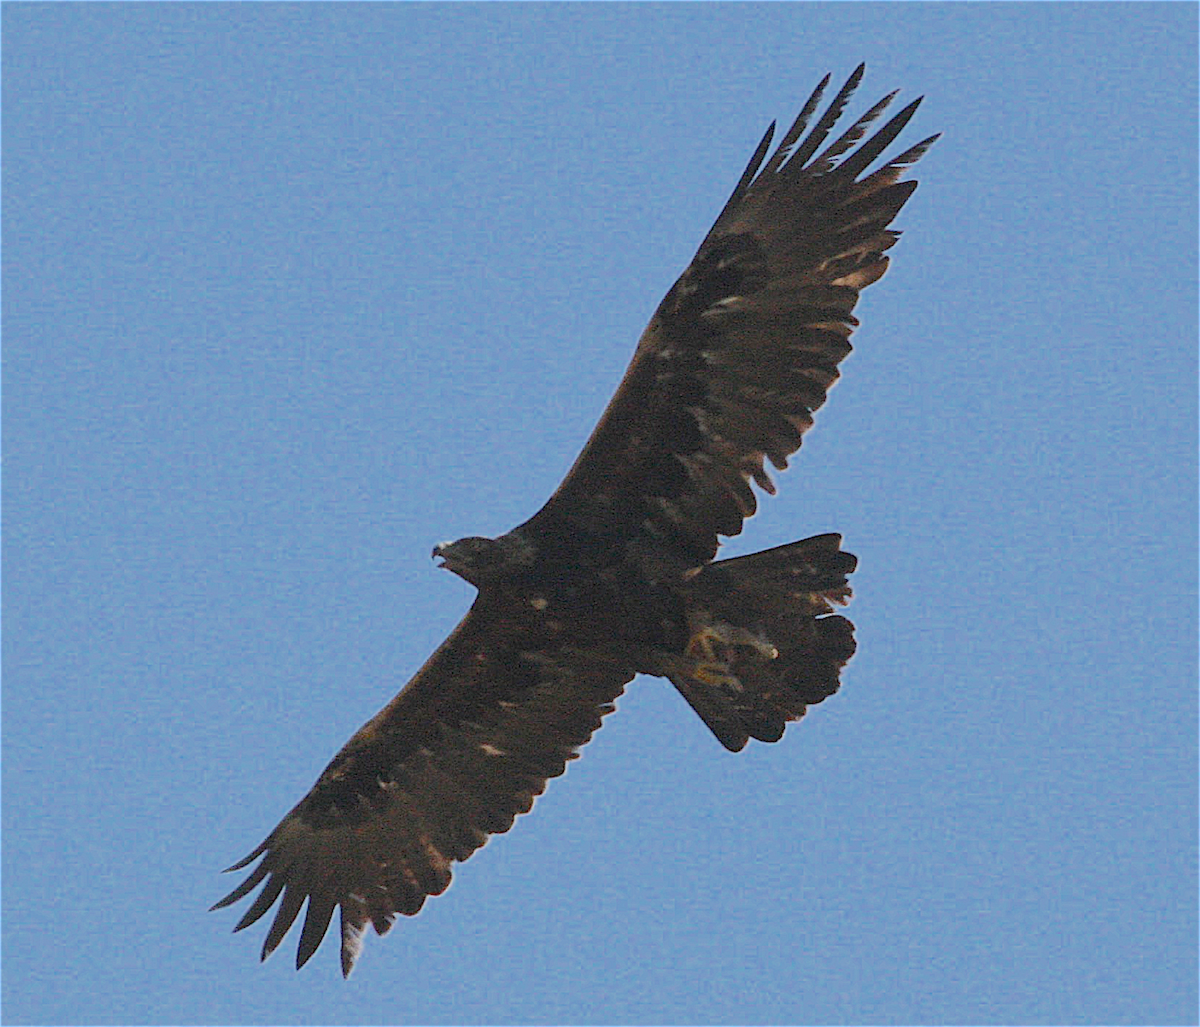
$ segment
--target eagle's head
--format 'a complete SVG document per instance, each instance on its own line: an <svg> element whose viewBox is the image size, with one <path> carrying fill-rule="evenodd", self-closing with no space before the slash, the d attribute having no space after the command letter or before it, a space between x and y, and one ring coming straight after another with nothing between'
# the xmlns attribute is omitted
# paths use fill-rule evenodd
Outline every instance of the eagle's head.
<svg viewBox="0 0 1200 1027"><path fill-rule="evenodd" d="M435 560L440 560L439 566L452 571L478 588L484 584L518 572L533 564L533 547L522 538L511 532L494 539L472 536L453 542L440 543L433 548L432 555Z"/></svg>

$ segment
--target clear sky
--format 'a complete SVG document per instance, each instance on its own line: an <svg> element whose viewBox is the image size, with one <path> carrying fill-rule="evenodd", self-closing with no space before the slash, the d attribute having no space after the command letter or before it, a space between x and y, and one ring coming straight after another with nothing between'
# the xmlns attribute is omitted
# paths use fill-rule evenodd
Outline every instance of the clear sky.
<svg viewBox="0 0 1200 1027"><path fill-rule="evenodd" d="M4 5L4 1017L10 1023L1194 1023L1196 1014L1196 6L1188 5L473 6ZM860 559L851 611L861 645L838 693L776 743L727 754L666 682L639 678L590 746L524 819L459 868L451 891L368 947L349 983L341 981L332 937L300 975L292 967L295 937L260 966L261 928L230 935L237 914L205 912L234 882L216 872L251 849L306 790L338 747L404 683L467 608L473 591L429 561L436 540L506 530L535 511L565 472L614 388L644 323L711 223L770 119L789 119L825 71L844 78L861 59L869 65L854 113L893 88L929 96L905 139L946 132L922 163L891 271L862 301L855 350L803 450L730 554L837 529Z"/></svg>

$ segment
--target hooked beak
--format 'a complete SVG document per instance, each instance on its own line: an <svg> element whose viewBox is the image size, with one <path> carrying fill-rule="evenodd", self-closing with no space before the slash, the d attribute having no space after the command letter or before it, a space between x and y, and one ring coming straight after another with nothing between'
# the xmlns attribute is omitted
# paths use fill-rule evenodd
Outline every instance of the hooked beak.
<svg viewBox="0 0 1200 1027"><path fill-rule="evenodd" d="M449 543L439 543L433 547L432 551L431 558L438 562L437 565L440 569L446 567L446 560L443 552L449 547Z"/></svg>

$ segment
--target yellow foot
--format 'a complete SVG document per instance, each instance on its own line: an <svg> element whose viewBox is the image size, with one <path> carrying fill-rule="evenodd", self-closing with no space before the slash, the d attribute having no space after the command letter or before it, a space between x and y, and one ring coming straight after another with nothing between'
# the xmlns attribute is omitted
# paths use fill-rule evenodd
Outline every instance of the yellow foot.
<svg viewBox="0 0 1200 1027"><path fill-rule="evenodd" d="M711 661L717 660L718 646L738 646L750 648L766 659L776 659L779 654L778 649L766 639L745 629L726 624L707 624L692 634L685 651L687 655Z"/></svg>
<svg viewBox="0 0 1200 1027"><path fill-rule="evenodd" d="M719 663L707 661L698 661L692 672L692 676L697 680L705 684L735 689L740 691L742 687L741 681L731 673L726 665Z"/></svg>
<svg viewBox="0 0 1200 1027"><path fill-rule="evenodd" d="M694 633L689 640L685 652L689 656L711 662L716 660L717 650L717 644L726 642L721 632L713 625L707 625Z"/></svg>

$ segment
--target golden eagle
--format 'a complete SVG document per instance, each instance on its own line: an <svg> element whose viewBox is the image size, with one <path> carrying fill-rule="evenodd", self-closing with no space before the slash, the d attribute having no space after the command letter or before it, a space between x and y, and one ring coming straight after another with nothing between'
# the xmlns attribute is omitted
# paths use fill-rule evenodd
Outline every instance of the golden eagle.
<svg viewBox="0 0 1200 1027"><path fill-rule="evenodd" d="M638 673L667 677L726 748L738 751L752 738L774 743L790 722L837 690L840 670L855 650L852 625L832 608L848 601L855 557L840 550L840 535L825 534L748 556L714 562L719 535L736 536L757 505L750 483L774 493L763 459L783 471L848 355L858 291L882 277L898 233L888 227L917 185L899 177L938 137L926 139L866 173L914 115L919 98L859 144L896 93L885 97L819 153L863 74L860 65L805 136L830 76L817 87L771 157L772 123L695 257L658 307L608 408L561 486L532 518L497 539L473 537L435 547L433 556L479 590L465 618L398 695L347 742L308 793L257 848L229 870L260 864L213 909L234 903L264 885L234 930L244 929L281 901L262 948L263 959L276 948L308 901L297 953L297 968L310 958L340 908L342 971L350 974L369 923L380 935L449 886L452 863L466 859L493 834L506 831L591 737L627 683Z"/></svg>

